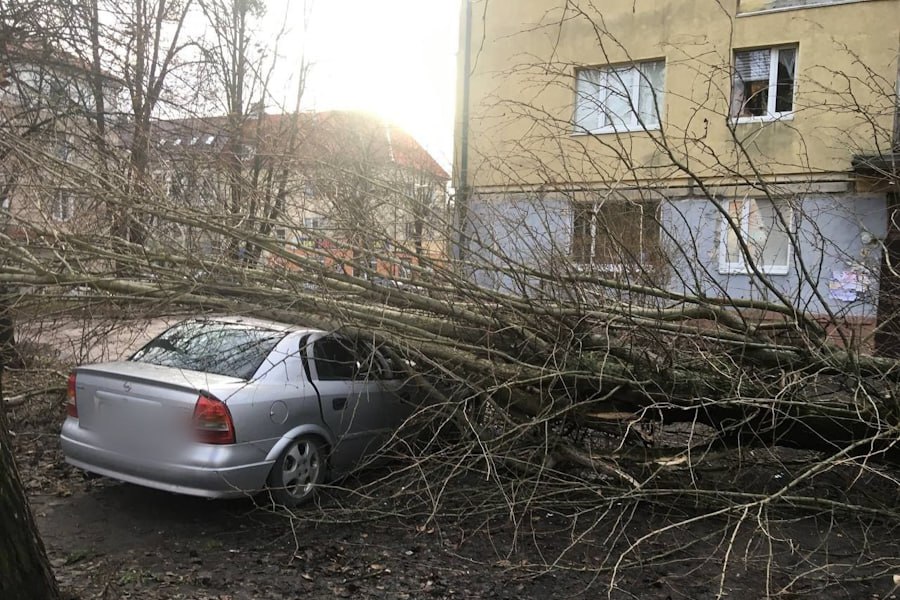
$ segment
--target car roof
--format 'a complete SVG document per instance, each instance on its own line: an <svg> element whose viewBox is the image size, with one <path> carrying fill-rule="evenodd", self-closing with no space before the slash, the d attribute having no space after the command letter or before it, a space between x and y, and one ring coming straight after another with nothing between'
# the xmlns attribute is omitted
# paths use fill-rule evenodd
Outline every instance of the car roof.
<svg viewBox="0 0 900 600"><path fill-rule="evenodd" d="M322 332L322 330L294 325L263 319L237 315L225 315L202 318L197 319L202 320L245 325L254 326L280 331L287 333L300 332L307 332L309 333Z"/></svg>

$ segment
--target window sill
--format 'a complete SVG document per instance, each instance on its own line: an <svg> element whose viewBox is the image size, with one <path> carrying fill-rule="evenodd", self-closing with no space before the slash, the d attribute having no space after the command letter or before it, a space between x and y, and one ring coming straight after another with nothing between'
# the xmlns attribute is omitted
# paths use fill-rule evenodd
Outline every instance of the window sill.
<svg viewBox="0 0 900 600"><path fill-rule="evenodd" d="M736 17L749 17L782 12L798 10L820 8L845 4L849 4L863 2L868 0L822 0L824 1L815 2L808 4L801 4L771 8L766 8L745 12L738 12Z"/></svg>
<svg viewBox="0 0 900 600"><path fill-rule="evenodd" d="M575 270L581 273L590 273L614 275L627 274L638 274L650 271L652 267L645 265L600 264L591 263L575 262L573 265Z"/></svg>
<svg viewBox="0 0 900 600"><path fill-rule="evenodd" d="M751 276L755 274L742 265L729 266L727 265L720 265L718 272L722 275L744 275ZM758 270L765 275L787 275L789 272L789 267L785 266L775 266L771 267L758 267Z"/></svg>
<svg viewBox="0 0 900 600"><path fill-rule="evenodd" d="M772 115L745 117L730 117L728 122L734 125L738 125L762 123L769 123L783 121L792 121L794 118L794 112L788 113L777 113Z"/></svg>
<svg viewBox="0 0 900 600"><path fill-rule="evenodd" d="M661 129L659 125L645 128L639 127L623 129L617 129L610 127L593 130L581 130L572 132L572 137L580 137L597 135L612 134L618 133L619 134L634 133L658 131Z"/></svg>

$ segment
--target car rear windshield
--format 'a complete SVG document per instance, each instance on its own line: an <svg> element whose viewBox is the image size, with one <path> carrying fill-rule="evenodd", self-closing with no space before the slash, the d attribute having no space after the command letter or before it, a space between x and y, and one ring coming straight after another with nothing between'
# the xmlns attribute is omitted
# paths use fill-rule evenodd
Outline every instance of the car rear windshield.
<svg viewBox="0 0 900 600"><path fill-rule="evenodd" d="M256 371L275 346L286 334L282 332L253 325L213 321L188 321L171 328L147 344L131 357L133 361L249 379Z"/></svg>

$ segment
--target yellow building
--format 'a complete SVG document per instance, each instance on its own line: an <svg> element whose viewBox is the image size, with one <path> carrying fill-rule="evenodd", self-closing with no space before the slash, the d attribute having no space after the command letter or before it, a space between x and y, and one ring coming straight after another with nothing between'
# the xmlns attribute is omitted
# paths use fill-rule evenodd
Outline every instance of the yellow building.
<svg viewBox="0 0 900 600"><path fill-rule="evenodd" d="M723 2L644 0L469 0L463 3L456 144L456 183L465 252L485 257L494 266L477 272L484 283L527 292L532 285L544 289L551 277L522 278L499 267L553 274L566 270L630 277L681 292L790 304L829 320L872 325L876 318L883 243L888 238L888 198L896 189L896 177L876 182L862 166L892 155L896 145L900 0L727 0Z"/></svg>

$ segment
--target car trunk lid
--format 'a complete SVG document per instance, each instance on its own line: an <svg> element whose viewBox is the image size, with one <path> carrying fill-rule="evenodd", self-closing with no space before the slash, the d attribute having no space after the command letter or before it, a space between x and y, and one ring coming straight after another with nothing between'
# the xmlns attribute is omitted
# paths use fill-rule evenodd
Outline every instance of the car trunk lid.
<svg viewBox="0 0 900 600"><path fill-rule="evenodd" d="M248 382L240 378L130 361L76 368L76 397L80 427L104 433L102 438L112 446L121 446L133 450L156 451L191 439L190 429L193 412L201 393L206 393L225 401L236 390Z"/></svg>

